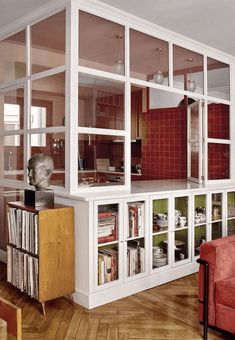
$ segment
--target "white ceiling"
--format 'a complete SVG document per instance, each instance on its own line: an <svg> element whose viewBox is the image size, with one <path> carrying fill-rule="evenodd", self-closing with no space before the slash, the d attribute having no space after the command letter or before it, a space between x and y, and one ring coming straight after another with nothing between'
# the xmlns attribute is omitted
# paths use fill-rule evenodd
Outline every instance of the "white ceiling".
<svg viewBox="0 0 235 340"><path fill-rule="evenodd" d="M221 50L235 56L235 45L234 41L235 25L234 15L235 13L235 0L147 0L143 1L139 0L100 0L105 3L123 10L183 35ZM14 20L47 3L57 1L55 0L0 0L0 29Z"/></svg>

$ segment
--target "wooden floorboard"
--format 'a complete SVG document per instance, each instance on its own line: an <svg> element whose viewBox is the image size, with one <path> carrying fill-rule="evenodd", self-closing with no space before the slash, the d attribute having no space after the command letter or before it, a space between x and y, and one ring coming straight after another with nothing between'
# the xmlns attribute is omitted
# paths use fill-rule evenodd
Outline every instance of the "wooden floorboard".
<svg viewBox="0 0 235 340"><path fill-rule="evenodd" d="M201 334L201 327L198 322L197 317L197 275L195 274L172 282L164 285L153 288L94 309L90 311L76 304L72 305L65 297L58 299L46 303L46 317L41 314L41 305L20 292L6 282L6 266L0 262L0 296L22 308L22 328L23 340L47 340L51 339L58 340L143 340L180 340L184 339L189 340L197 340L202 339ZM222 339L234 339L235 337L231 337L209 329L209 340ZM6 334L6 327L4 323L0 322L0 340L7 339Z"/></svg>

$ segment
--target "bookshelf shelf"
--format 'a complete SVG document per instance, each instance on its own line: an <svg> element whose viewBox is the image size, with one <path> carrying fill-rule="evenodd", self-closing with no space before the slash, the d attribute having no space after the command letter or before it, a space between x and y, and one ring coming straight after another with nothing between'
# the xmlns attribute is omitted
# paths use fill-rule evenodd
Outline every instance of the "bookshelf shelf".
<svg viewBox="0 0 235 340"><path fill-rule="evenodd" d="M9 241L7 247L7 281L12 284L42 304L43 314L45 314L45 302L62 296L72 294L75 290L75 277L74 268L75 264L74 247L74 212L72 207L56 205L52 208L42 208L36 209L33 207L25 206L23 202L16 202L12 203L8 203L8 227Z"/></svg>

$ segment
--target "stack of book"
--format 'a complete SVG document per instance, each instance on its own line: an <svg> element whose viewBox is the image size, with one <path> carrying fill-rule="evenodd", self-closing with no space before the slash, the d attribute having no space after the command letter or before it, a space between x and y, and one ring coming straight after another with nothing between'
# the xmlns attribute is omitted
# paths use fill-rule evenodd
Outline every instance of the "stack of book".
<svg viewBox="0 0 235 340"><path fill-rule="evenodd" d="M38 299L38 258L31 256L28 254L23 252L18 249L8 245L7 248L7 281L12 284L16 287L25 292L33 298Z"/></svg>
<svg viewBox="0 0 235 340"><path fill-rule="evenodd" d="M8 227L9 243L14 245L18 248L28 251L34 254L38 254L38 214L34 213L21 209L14 208L9 206L7 214L8 220Z"/></svg>
<svg viewBox="0 0 235 340"><path fill-rule="evenodd" d="M103 248L98 250L98 285L101 285L118 279L118 250L114 249Z"/></svg>
<svg viewBox="0 0 235 340"><path fill-rule="evenodd" d="M127 238L139 237L143 237L144 235L144 203L142 202L135 202L131 203L128 203L129 219L129 225Z"/></svg>
<svg viewBox="0 0 235 340"><path fill-rule="evenodd" d="M111 242L117 240L118 224L118 213L114 211L107 211L103 212L99 212L98 215L98 243L104 243Z"/></svg>
<svg viewBox="0 0 235 340"><path fill-rule="evenodd" d="M145 268L145 250L144 248L140 246L140 242L138 241L130 241L128 242L127 251L127 272L128 276L133 276L140 273L144 272Z"/></svg>

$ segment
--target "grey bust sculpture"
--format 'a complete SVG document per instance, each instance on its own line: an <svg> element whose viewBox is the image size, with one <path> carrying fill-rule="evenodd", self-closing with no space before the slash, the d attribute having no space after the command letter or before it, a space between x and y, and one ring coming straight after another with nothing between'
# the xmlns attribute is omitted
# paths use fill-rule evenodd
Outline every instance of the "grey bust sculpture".
<svg viewBox="0 0 235 340"><path fill-rule="evenodd" d="M41 153L40 154L36 154L29 159L28 164L28 176L30 185L34 185L36 189L36 190L40 191L45 190L50 186L50 178L54 169L54 165L52 157L48 155Z"/></svg>

